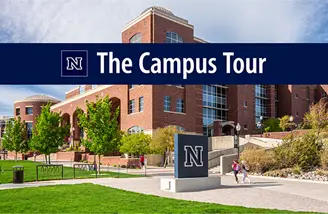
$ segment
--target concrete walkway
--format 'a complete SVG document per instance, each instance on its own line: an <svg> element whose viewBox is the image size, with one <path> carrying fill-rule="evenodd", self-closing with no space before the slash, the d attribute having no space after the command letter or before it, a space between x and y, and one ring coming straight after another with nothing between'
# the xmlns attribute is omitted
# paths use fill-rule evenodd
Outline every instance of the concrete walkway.
<svg viewBox="0 0 328 214"><path fill-rule="evenodd" d="M20 184L6 184L0 185L0 190L5 189L32 187L66 184L72 184L91 183L136 192L178 199L206 202L222 204L233 205L248 207L261 208L278 209L282 210L303 211L328 212L328 185L324 184L308 183L254 178L252 184L236 184L232 176L222 176L222 187L218 189L204 191L194 192L178 193L164 192L160 190L160 178L165 177L172 177L170 176L154 176L156 177L134 178L123 179L107 178L55 181L35 182Z"/></svg>

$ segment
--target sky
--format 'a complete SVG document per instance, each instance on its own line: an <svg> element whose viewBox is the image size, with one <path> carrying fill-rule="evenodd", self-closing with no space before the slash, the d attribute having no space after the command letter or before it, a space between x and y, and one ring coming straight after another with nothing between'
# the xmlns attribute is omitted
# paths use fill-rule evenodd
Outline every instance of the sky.
<svg viewBox="0 0 328 214"><path fill-rule="evenodd" d="M224 43L250 42L289 43L315 42L317 43L328 42L328 0L200 0L80 0L0 0L0 43L76 43L81 42L96 43L121 43L121 30L128 22L138 16L142 11L151 6L161 6L170 10L176 15L186 19L195 26L195 35L209 42ZM35 94L46 94L62 100L65 96L65 92L74 87L73 85L0 85L0 115L13 115L13 102Z"/></svg>

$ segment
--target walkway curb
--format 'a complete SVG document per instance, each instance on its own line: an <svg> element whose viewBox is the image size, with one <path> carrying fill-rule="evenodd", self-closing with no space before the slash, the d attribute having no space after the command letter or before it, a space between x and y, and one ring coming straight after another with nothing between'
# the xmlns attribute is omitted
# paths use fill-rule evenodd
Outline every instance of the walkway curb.
<svg viewBox="0 0 328 214"><path fill-rule="evenodd" d="M282 178L278 177L263 176L249 175L248 176L248 177L268 179L276 180L289 181L303 182L308 183L324 184L328 185L328 182L322 181L305 180L301 179ZM225 175L234 176L234 174L230 173L228 173ZM242 175L237 175L240 177L242 177Z"/></svg>

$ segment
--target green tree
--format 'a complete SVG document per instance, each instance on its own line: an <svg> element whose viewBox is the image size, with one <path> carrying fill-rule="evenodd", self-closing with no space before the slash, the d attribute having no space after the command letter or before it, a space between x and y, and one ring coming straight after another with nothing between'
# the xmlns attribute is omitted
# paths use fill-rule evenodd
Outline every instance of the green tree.
<svg viewBox="0 0 328 214"><path fill-rule="evenodd" d="M264 121L264 126L266 127L265 130L267 132L277 132L282 131L281 126L280 128L280 123L279 119L275 118L270 118Z"/></svg>
<svg viewBox="0 0 328 214"><path fill-rule="evenodd" d="M120 127L119 128L118 118L120 114L119 112L120 110L118 106L112 113L112 104L107 95L104 99L97 98L96 102L92 102L86 101L86 105L87 113L85 113L80 109L78 109L79 126L83 128L86 133L87 137L85 139L81 139L83 145L87 147L90 151L97 155L98 155L98 159L99 171L100 173L100 156L108 152L113 152L117 150L121 136Z"/></svg>
<svg viewBox="0 0 328 214"><path fill-rule="evenodd" d="M20 120L22 119L19 117L9 121L5 129L5 133L2 141L2 145L6 150L15 152L15 160L17 160L17 153L20 152L25 153L28 149L27 134L25 122Z"/></svg>
<svg viewBox="0 0 328 214"><path fill-rule="evenodd" d="M50 110L51 104L46 104L48 105L43 106L41 113L36 119L36 123L32 133L32 137L30 141L31 143L31 148L35 151L37 151L45 155L45 161L50 164L50 154L57 152L59 147L63 145L65 137L69 134L69 125L64 126L60 126L61 122L62 122L62 118L59 113L53 112ZM46 159L48 155L48 160Z"/></svg>
<svg viewBox="0 0 328 214"><path fill-rule="evenodd" d="M305 114L304 118L304 122L313 129L315 129L317 134L319 135L320 133L328 127L328 109L327 102L325 99L321 99L318 103L314 104L311 105L309 111Z"/></svg>
<svg viewBox="0 0 328 214"><path fill-rule="evenodd" d="M293 126L295 126L295 124L294 123L290 121L290 116L288 115L286 115L281 118L279 118L280 124L279 122L279 127L284 131L285 131L289 128Z"/></svg>
<svg viewBox="0 0 328 214"><path fill-rule="evenodd" d="M174 135L176 134L183 133L177 129L176 126L168 126L164 128L159 128L155 130L152 140L150 144L150 150L154 153L159 154L163 154L164 152L164 159L165 159L164 163L164 167L166 166L168 159L169 155L174 149Z"/></svg>
<svg viewBox="0 0 328 214"><path fill-rule="evenodd" d="M131 154L136 156L149 153L149 145L151 141L151 136L147 134L140 132L142 133L130 134L124 134L121 140L120 152L122 153L126 153Z"/></svg>

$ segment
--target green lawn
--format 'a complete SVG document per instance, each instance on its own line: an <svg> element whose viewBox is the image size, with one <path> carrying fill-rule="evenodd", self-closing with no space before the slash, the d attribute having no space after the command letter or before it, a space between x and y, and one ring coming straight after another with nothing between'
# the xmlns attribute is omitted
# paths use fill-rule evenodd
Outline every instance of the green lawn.
<svg viewBox="0 0 328 214"><path fill-rule="evenodd" d="M0 191L0 212L3 213L293 213L291 212L274 210L246 208L242 207L205 203L178 200L130 192L102 186L90 184L80 184L78 185L64 185L30 188L3 190Z"/></svg>
<svg viewBox="0 0 328 214"><path fill-rule="evenodd" d="M0 160L0 166L2 170L0 179L0 183L12 183L13 174L12 167L17 165L24 166L24 182L32 181L36 181L36 165L42 164L30 161L16 161ZM57 169L57 170L52 172L46 171L41 172L41 168L38 173L39 177L39 180L52 180L61 179L61 170ZM122 173L118 174L117 172L102 172L100 177L118 177L122 178L133 177L139 177L138 175L134 175ZM84 170L76 169L76 178L95 178L95 171L88 171ZM64 179L73 179L73 168L69 167L64 167Z"/></svg>

